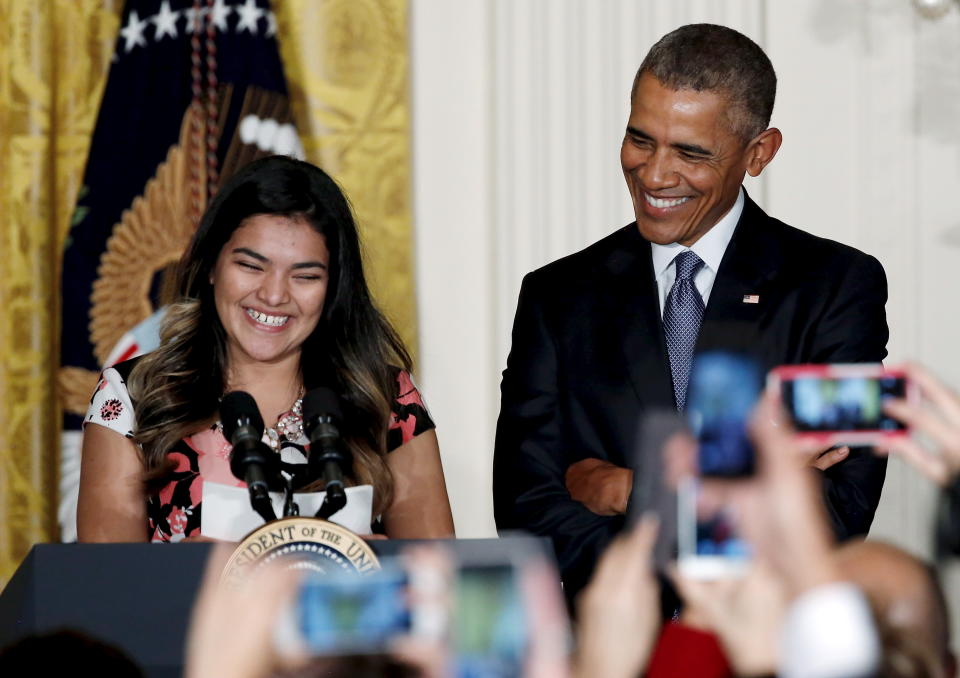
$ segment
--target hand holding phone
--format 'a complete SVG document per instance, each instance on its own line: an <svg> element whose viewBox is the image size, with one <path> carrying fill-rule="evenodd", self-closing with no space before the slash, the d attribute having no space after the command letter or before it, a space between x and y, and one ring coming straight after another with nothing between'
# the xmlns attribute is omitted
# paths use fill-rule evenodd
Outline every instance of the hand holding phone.
<svg viewBox="0 0 960 678"><path fill-rule="evenodd" d="M275 633L275 641L279 649L286 654L314 656L356 654L380 654L388 652L389 643L393 638L411 633L420 610L409 605L412 596L410 576L397 559L385 559L382 569L363 575L351 572L332 571L324 574L309 573L302 579L294 605L282 614Z"/></svg>
<svg viewBox="0 0 960 678"><path fill-rule="evenodd" d="M723 352L709 352L696 357L692 371L688 399L687 416L698 447L697 461L700 477L683 483L677 492L677 525L679 568L683 575L692 578L709 579L742 575L750 564L751 550L741 535L734 509L710 485L753 475L755 468L755 451L747 429L749 421L763 388L763 374L757 361L747 355Z"/></svg>
<svg viewBox="0 0 960 678"><path fill-rule="evenodd" d="M960 475L960 395L929 371L917 364L906 364L903 369L916 395L905 400L890 400L885 405L886 411L926 438L923 444L909 436L890 437L884 441L887 450L898 454L938 485L945 486Z"/></svg>
<svg viewBox="0 0 960 678"><path fill-rule="evenodd" d="M884 412L883 402L892 398L915 400L914 386L902 369L888 369L878 364L855 364L851 365L803 365L781 366L772 371L769 378L771 387L779 391L784 406L797 433L802 439L827 445L840 443L859 444L883 444L892 437L900 437L909 433L906 425Z"/></svg>
<svg viewBox="0 0 960 678"><path fill-rule="evenodd" d="M521 675L537 638L530 620L538 613L530 609L523 583L525 573L549 563L544 546L538 539L513 536L479 548L469 542L450 544L422 544L406 547L399 556L381 557L382 569L362 575L349 572L337 572L303 577L295 602L282 613L274 633L275 646L285 656L391 655L409 660L418 655L423 660L426 651L443 664L452 662L463 675L481 675L496 678ZM557 609L562 609L559 581L549 567L545 577L556 584Z"/></svg>

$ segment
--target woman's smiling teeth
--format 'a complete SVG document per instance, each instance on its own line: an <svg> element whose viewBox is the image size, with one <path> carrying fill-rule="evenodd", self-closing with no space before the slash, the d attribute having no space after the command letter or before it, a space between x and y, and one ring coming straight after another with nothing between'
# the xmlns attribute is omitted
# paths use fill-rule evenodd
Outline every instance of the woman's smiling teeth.
<svg viewBox="0 0 960 678"><path fill-rule="evenodd" d="M644 197L648 204L656 208L665 208L674 207L684 203L690 199L689 196L678 198L656 198L644 192Z"/></svg>
<svg viewBox="0 0 960 678"><path fill-rule="evenodd" d="M262 313L248 307L245 312L254 320L259 323L273 327L278 327L284 325L289 320L290 316L275 316Z"/></svg>

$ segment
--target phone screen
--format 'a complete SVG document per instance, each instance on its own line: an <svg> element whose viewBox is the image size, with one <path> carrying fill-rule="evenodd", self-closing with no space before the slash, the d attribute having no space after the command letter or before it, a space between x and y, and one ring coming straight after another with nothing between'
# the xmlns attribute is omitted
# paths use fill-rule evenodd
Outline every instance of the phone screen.
<svg viewBox="0 0 960 678"><path fill-rule="evenodd" d="M709 352L696 357L691 374L687 404L687 416L698 443L698 466L701 475L733 477L753 474L755 463L755 453L747 431L747 423L762 390L764 378L757 362L746 355L722 352Z"/></svg>
<svg viewBox="0 0 960 678"><path fill-rule="evenodd" d="M307 576L301 585L294 613L306 649L315 655L330 654L376 653L383 651L391 638L409 632L411 625L411 616L408 604L408 577L405 571L398 567L385 568L364 576L349 573L335 573Z"/></svg>
<svg viewBox="0 0 960 678"><path fill-rule="evenodd" d="M528 538L506 538L479 550L467 544L460 551L439 547L414 547L400 556L381 559L382 569L362 575L346 572L306 575L290 612L281 616L274 634L279 648L316 655L375 654L388 653L393 639L403 636L413 637L449 652L457 675L505 678L522 674L531 639L530 614L526 601L529 595L521 576L537 563L547 563L543 544Z"/></svg>
<svg viewBox="0 0 960 678"><path fill-rule="evenodd" d="M799 375L793 378L783 380L781 388L784 402L798 432L869 431L891 431L904 430L904 425L883 413L882 408L883 401L888 398L903 398L906 394L906 380L902 377L890 374L873 376L833 376Z"/></svg>
<svg viewBox="0 0 960 678"><path fill-rule="evenodd" d="M527 640L525 615L516 567L512 565L498 564L494 565L466 565L460 569L454 585L453 646L460 675L474 675L494 678L521 675L526 652Z"/></svg>
<svg viewBox="0 0 960 678"><path fill-rule="evenodd" d="M730 506L705 490L699 480L690 479L678 489L678 533L679 567L685 576L707 579L742 575L746 570L751 557L751 547L740 534L735 515Z"/></svg>
<svg viewBox="0 0 960 678"><path fill-rule="evenodd" d="M676 484L679 474L674 465L678 461L674 455L669 456L666 447L670 440L679 434L690 434L686 420L675 408L667 409L652 409L643 415L639 424L632 466L634 470L629 520L631 525L639 521L645 513L653 512L659 517L660 526L654 551L654 561L657 566L665 570L676 557L677 502L676 493ZM681 461L683 472L690 465Z"/></svg>

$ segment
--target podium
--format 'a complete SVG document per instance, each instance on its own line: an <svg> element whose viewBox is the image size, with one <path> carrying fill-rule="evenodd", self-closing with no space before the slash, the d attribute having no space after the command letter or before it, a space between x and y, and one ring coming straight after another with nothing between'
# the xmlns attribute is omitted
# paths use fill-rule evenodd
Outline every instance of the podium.
<svg viewBox="0 0 960 678"><path fill-rule="evenodd" d="M173 678L182 675L185 644L191 612L212 544L208 543L169 544L145 544L35 544L0 595L0 647L5 647L26 636L66 629L83 632L126 653L149 678ZM543 541L537 538L517 536L498 539L448 540L459 554L507 552L519 542ZM384 540L369 542L379 558L392 555L411 542L406 540ZM540 548L549 548L544 541Z"/></svg>
<svg viewBox="0 0 960 678"><path fill-rule="evenodd" d="M185 641L192 607L212 545L207 543L184 544L37 544L28 554L0 596L0 646L6 646L26 636L66 629L81 631L123 651L151 678L174 678L182 674Z"/></svg>

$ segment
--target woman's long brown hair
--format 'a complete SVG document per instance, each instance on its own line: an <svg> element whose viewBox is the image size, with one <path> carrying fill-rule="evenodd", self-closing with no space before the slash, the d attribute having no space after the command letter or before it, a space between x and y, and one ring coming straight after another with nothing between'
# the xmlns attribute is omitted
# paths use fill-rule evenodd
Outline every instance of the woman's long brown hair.
<svg viewBox="0 0 960 678"><path fill-rule="evenodd" d="M137 362L127 382L136 405L137 423L134 435L143 450L148 485L157 486L169 472L165 456L180 439L205 429L217 419L219 400L224 393L227 364L225 331L216 311L210 278L221 249L244 220L258 213L303 219L324 236L331 256L328 289L321 319L302 347L301 368L305 389L328 385L341 395L344 413L343 435L353 454L353 482L374 486L374 515L390 505L394 482L384 459L392 400L396 397L398 369L410 370L411 360L400 338L373 302L363 273L360 243L350 206L336 183L318 167L286 157L275 156L255 161L238 172L221 189L207 211L179 267L177 277L178 300L169 306L162 325L160 347Z"/></svg>

